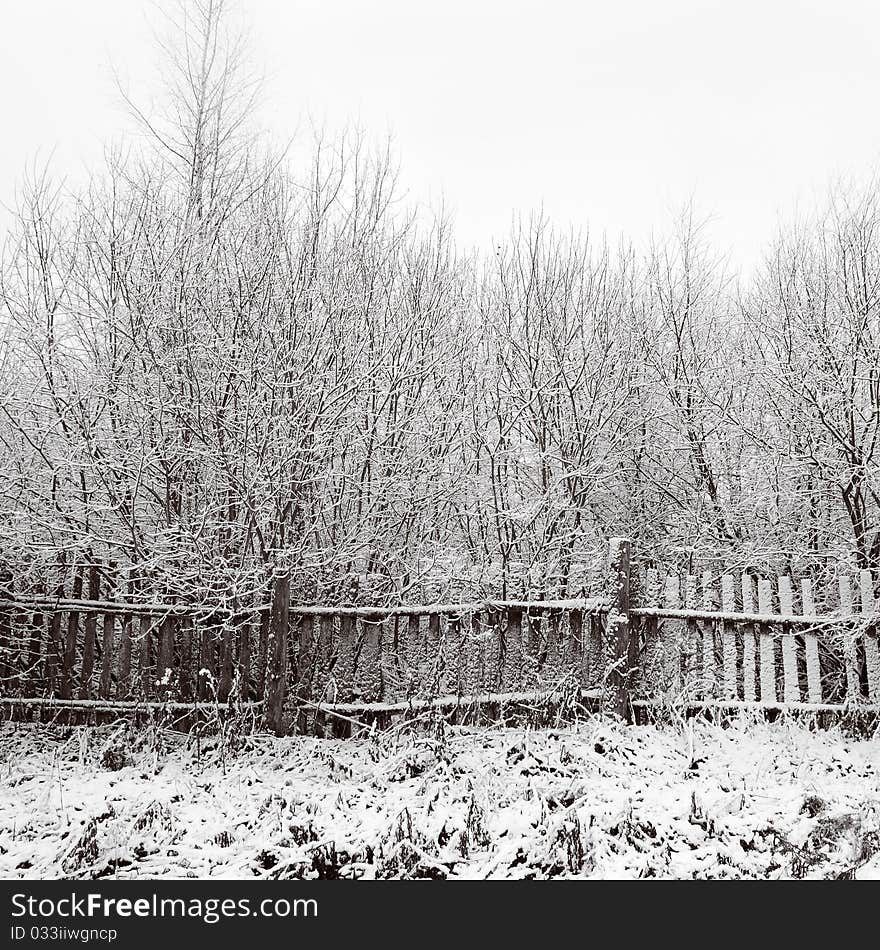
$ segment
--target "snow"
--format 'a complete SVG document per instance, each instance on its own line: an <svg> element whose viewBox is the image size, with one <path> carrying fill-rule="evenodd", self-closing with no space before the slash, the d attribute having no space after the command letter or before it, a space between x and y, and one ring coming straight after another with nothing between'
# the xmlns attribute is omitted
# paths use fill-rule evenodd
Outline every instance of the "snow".
<svg viewBox="0 0 880 950"><path fill-rule="evenodd" d="M418 733L399 727L348 740L239 734L229 726L222 735L200 739L156 728L3 725L0 732L0 874L6 878L294 878L301 877L550 878L880 878L880 738L854 738L837 729L811 730L791 719L768 723L745 717L725 728L702 721L663 727L628 727L597 718L556 730L454 728L436 721Z"/></svg>

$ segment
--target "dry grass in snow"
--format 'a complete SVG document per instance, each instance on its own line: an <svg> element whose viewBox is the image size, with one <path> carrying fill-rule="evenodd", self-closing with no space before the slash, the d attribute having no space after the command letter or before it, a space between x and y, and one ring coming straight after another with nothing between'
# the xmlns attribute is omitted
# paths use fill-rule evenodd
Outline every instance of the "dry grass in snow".
<svg viewBox="0 0 880 950"><path fill-rule="evenodd" d="M676 727L624 727L591 719L574 727L552 730L445 728L432 738L399 729L347 741L253 735L223 742L124 726L77 729L7 724L0 729L0 872L6 878L471 878L819 878L880 876L880 738L856 740L836 731L813 731L794 723L742 723L723 728L702 722Z"/></svg>

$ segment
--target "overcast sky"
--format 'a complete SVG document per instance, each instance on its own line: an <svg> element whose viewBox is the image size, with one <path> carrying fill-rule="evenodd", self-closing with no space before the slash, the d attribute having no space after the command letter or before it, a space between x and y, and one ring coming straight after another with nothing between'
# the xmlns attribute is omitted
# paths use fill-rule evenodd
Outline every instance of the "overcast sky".
<svg viewBox="0 0 880 950"><path fill-rule="evenodd" d="M557 222L640 239L667 228L673 212L691 197L702 214L713 216L712 234L736 264L753 265L780 216L811 202L833 177L864 174L880 160L880 4L866 0L712 2L708 0L632 0L529 3L507 0L245 0L240 4L252 26L254 54L268 76L262 117L279 139L288 139L306 114L334 130L352 119L377 136L392 132L407 191L416 200L437 205L443 197L464 243L486 244L507 232L513 214L541 207ZM113 87L111 63L123 73L134 92L150 71L155 8L144 0L0 0L0 87L3 91L0 200L9 204L27 163L52 156L53 168L74 183L128 123Z"/></svg>

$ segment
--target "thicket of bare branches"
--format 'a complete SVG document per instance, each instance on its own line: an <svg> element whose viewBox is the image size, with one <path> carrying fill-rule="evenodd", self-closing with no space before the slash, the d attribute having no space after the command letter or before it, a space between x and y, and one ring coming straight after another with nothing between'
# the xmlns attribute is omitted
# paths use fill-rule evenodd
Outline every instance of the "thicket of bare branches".
<svg viewBox="0 0 880 950"><path fill-rule="evenodd" d="M256 92L219 0L195 0L182 6L177 42L169 48L167 109L153 114L132 106L149 144L138 152L112 155L85 193L65 196L46 176L27 183L0 269L0 559L34 582L60 563L113 562L166 593L232 596L257 589L278 566L291 570L301 600L411 600L479 593L569 596L582 590L610 534L631 535L639 555L671 564L697 553L741 565L831 569L840 560L875 564L880 554L880 340L880 191L874 186L832 196L825 212L782 233L755 279L738 289L690 214L683 215L670 238L642 252L556 231L539 217L515 227L507 243L483 259L457 253L448 221L415 216L400 200L393 160L355 135L316 140L307 169L264 150L248 125Z"/></svg>

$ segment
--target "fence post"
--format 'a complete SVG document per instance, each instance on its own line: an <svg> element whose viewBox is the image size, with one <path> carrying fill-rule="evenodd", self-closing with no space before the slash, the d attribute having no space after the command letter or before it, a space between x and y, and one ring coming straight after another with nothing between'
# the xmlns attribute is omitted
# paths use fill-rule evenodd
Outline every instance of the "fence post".
<svg viewBox="0 0 880 950"><path fill-rule="evenodd" d="M630 560L631 542L624 538L612 538L609 543L609 562L607 580L609 599L609 608L603 642L602 712L613 715L631 722L631 710L628 691L628 659L631 629L630 620Z"/></svg>
<svg viewBox="0 0 880 950"><path fill-rule="evenodd" d="M274 579L268 647L269 659L269 667L264 697L264 712L267 724L277 735L281 735L283 728L283 711L287 680L289 611L290 591L289 574L276 574Z"/></svg>

